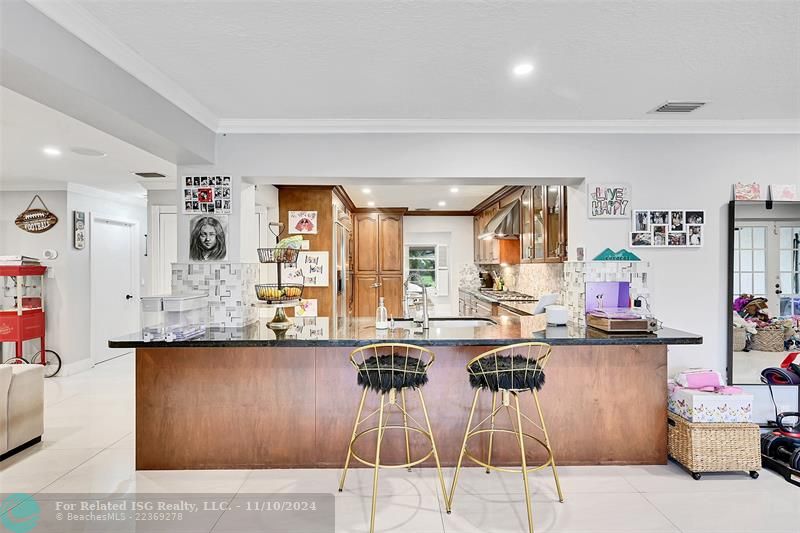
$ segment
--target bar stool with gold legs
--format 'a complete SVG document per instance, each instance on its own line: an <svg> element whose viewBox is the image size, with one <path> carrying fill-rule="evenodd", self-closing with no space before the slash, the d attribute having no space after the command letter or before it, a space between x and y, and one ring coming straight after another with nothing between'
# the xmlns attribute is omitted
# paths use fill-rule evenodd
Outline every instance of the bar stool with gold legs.
<svg viewBox="0 0 800 533"><path fill-rule="evenodd" d="M467 365L470 384L476 389L448 501L448 514L451 509L461 467L464 457L486 468L487 474L492 470L521 473L525 491L529 530L533 533L534 529L528 477L530 472L551 466L560 502L564 501L556 466L537 392L543 387L545 375L543 371L551 355L551 347L545 343L526 342L498 348L484 353L471 360ZM491 465L494 433L513 434L519 446L521 466L520 470ZM525 437L540 445L547 451L547 460L541 465L529 467L526 456ZM487 461L482 461L466 450L470 439L485 433L489 435ZM492 409L489 415L473 426L473 421L479 397L483 390L492 393ZM520 408L520 395L531 391L538 416L538 423L524 414ZM511 428L496 427L496 417L501 410L507 410ZM523 419L541 431L542 437L535 436L523 430Z"/></svg>
<svg viewBox="0 0 800 533"><path fill-rule="evenodd" d="M408 468L421 463L433 455L444 499L447 503L447 493L435 441L421 388L428 381L427 370L435 360L434 353L426 348L400 343L381 343L358 348L351 353L350 360L357 372L357 383L364 388L360 401L338 490L343 490L348 468L352 458L374 469L370 533L374 531L379 471L380 468ZM406 463L389 465L381 463L381 447L386 430L404 430ZM354 450L355 444L361 437L372 432L377 433L377 440L374 461L360 457ZM431 450L421 458L412 459L409 432L415 432L429 440ZM416 420L406 409L406 389L416 389L424 418L424 425ZM362 417L366 396L370 390L379 394L380 406L366 416ZM377 413L377 425L359 431L360 427ZM389 423L392 413L400 414L401 423Z"/></svg>

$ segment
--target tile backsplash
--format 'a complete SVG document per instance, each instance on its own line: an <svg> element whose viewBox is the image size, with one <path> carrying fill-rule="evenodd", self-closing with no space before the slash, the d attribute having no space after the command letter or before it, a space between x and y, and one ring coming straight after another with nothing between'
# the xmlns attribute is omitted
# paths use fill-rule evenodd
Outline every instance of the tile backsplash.
<svg viewBox="0 0 800 533"><path fill-rule="evenodd" d="M210 327L239 328L249 325L258 319L254 286L257 282L258 264L242 263L172 263L172 290L175 294L199 292L209 292Z"/></svg>
<svg viewBox="0 0 800 533"><path fill-rule="evenodd" d="M535 263L506 266L502 268L499 272L503 278L508 289L531 295L537 298L543 294L552 293L562 294L564 275L563 263Z"/></svg>

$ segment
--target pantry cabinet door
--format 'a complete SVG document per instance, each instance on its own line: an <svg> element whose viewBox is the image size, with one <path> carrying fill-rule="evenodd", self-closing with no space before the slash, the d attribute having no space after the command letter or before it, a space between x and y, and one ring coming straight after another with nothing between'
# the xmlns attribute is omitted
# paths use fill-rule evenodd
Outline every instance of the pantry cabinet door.
<svg viewBox="0 0 800 533"><path fill-rule="evenodd" d="M355 218L355 267L356 272L372 272L377 273L378 269L378 219L379 217L377 213L356 213Z"/></svg>
<svg viewBox="0 0 800 533"><path fill-rule="evenodd" d="M382 275L381 280L380 295L384 297L384 303L390 315L396 318L402 317L403 313L403 280L402 276L388 276Z"/></svg>
<svg viewBox="0 0 800 533"><path fill-rule="evenodd" d="M355 309L354 316L361 317L370 317L375 315L378 303L378 296L380 288L380 279L378 275L355 276L355 298L354 307Z"/></svg>
<svg viewBox="0 0 800 533"><path fill-rule="evenodd" d="M403 233L402 216L398 214L379 214L379 269L381 273L403 274Z"/></svg>

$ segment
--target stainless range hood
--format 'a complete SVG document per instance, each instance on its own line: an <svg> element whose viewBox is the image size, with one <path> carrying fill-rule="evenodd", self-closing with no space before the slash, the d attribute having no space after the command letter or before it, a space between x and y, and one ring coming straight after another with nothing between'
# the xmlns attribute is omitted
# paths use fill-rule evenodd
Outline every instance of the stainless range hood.
<svg viewBox="0 0 800 533"><path fill-rule="evenodd" d="M510 239L517 238L520 234L520 204L519 200L515 200L514 202L500 209L496 215L487 223L479 237L482 239L498 238L502 239L505 238Z"/></svg>

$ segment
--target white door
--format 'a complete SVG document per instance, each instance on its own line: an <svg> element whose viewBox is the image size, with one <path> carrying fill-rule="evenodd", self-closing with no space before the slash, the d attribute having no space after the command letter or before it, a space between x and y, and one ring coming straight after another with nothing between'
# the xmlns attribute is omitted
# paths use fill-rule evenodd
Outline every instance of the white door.
<svg viewBox="0 0 800 533"><path fill-rule="evenodd" d="M178 250L177 237L177 214L174 212L167 212L162 210L158 216L158 222L159 226L158 231L159 238L158 239L159 249L158 253L159 269L159 274L156 287L152 294L164 294L171 293L172 264L177 262L177 254Z"/></svg>
<svg viewBox="0 0 800 533"><path fill-rule="evenodd" d="M138 265L137 242L134 224L92 217L91 237L91 356L94 364L128 353L131 349L110 349L107 340L135 333L139 328L139 314Z"/></svg>

